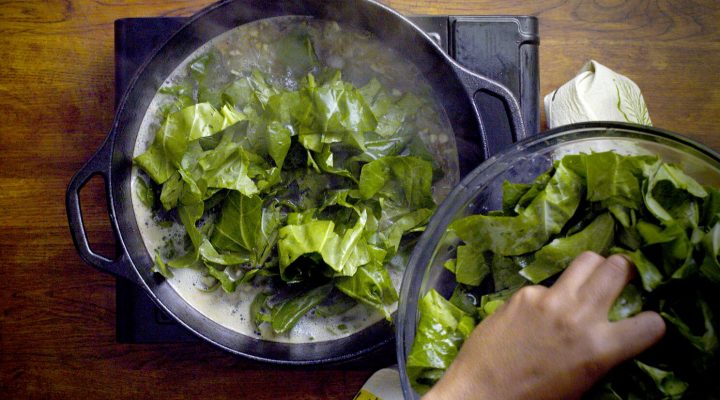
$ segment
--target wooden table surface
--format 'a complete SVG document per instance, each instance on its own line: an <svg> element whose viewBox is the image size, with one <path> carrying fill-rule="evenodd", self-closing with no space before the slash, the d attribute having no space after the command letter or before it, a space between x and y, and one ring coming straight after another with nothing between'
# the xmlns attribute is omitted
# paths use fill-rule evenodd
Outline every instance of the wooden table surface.
<svg viewBox="0 0 720 400"><path fill-rule="evenodd" d="M128 345L115 343L115 280L83 263L71 243L64 206L65 189L72 175L90 157L106 136L113 118L113 20L125 17L190 15L211 1L132 0L128 1L51 0L0 3L0 261L0 398L17 398L189 398L278 399L283 398L350 399L373 371L368 369L282 369L254 364L227 354L207 344ZM654 125L686 134L720 151L720 136L717 131L720 113L720 4L715 0L559 0L537 1L511 0L387 0L388 4L407 14L504 14L533 15L539 17L541 34L540 58L541 96L570 79L587 59L595 59L633 79L643 89ZM101 182L95 180L82 192L87 228L96 249L111 254L113 248Z"/></svg>

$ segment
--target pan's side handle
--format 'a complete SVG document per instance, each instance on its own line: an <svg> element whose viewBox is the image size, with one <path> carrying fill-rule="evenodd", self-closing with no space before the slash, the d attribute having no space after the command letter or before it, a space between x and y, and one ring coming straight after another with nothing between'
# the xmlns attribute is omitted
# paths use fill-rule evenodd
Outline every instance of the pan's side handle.
<svg viewBox="0 0 720 400"><path fill-rule="evenodd" d="M509 89L497 82L472 72L455 63L454 68L472 100L475 113L481 129L486 153L485 155L487 159L512 143L522 140L528 136L518 101ZM487 95L499 103L498 107L504 111L503 115L487 115L486 111L481 110L479 102L479 95Z"/></svg>
<svg viewBox="0 0 720 400"><path fill-rule="evenodd" d="M91 158L71 179L66 192L66 207L71 235L75 246L79 254L84 261L102 271L139 283L139 279L132 266L128 256L124 250L116 251L116 259L110 259L93 251L90 246L84 224L79 195L85 184L94 176L99 175L104 179L108 210L110 210L110 196L109 173L112 150L112 135L109 135L103 144ZM116 239L116 243L120 243L115 220L111 217L111 223Z"/></svg>

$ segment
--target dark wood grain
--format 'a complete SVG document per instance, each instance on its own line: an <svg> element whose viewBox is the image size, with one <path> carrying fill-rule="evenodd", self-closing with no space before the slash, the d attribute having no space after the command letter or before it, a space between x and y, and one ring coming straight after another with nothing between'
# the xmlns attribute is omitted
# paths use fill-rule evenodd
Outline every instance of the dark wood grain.
<svg viewBox="0 0 720 400"><path fill-rule="evenodd" d="M71 177L102 143L113 119L113 20L124 17L189 15L211 2L207 1L66 1L37 2L0 1L0 261L0 396L4 398L157 398L350 399L371 373L371 369L281 369L253 363L229 355L206 344L130 345L115 343L114 279L85 265L76 254L70 238L64 207L65 188ZM567 0L537 1L443 0L395 0L386 2L406 14L527 14L539 17L541 29L541 91L543 95L570 79L587 59L594 59L630 77L642 88L655 126L681 132L720 151L720 137L716 129L720 113L720 23L720 3L714 0ZM100 182L93 182L82 194L87 228L96 249L112 255L114 242L108 227L104 193Z"/></svg>

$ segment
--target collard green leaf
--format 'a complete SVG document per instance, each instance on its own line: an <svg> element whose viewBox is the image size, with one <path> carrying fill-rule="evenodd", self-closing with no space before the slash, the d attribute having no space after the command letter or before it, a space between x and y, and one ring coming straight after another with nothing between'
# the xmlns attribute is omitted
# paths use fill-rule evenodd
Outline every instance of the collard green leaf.
<svg viewBox="0 0 720 400"><path fill-rule="evenodd" d="M370 199L377 195L390 199L411 209L428 208L434 207L431 190L432 182L432 164L414 156L389 156L367 163L362 168L359 184L360 195L364 199Z"/></svg>
<svg viewBox="0 0 720 400"><path fill-rule="evenodd" d="M716 352L719 346L717 334L715 330L712 312L708 304L702 299L698 298L697 302L702 314L702 322L704 331L701 335L697 335L691 330L690 326L674 313L670 312L661 312L661 315L674 326L685 339L695 348L704 353L711 355Z"/></svg>
<svg viewBox="0 0 720 400"><path fill-rule="evenodd" d="M433 209L423 208L414 211L406 212L406 208L389 201L384 201L382 207L381 218L379 222L378 234L383 240L385 249L392 255L396 253L399 247L403 235L412 230L425 225L433 213Z"/></svg>
<svg viewBox="0 0 720 400"><path fill-rule="evenodd" d="M708 227L713 226L720 221L720 189L706 186L705 189L708 195L702 202L702 218L701 225Z"/></svg>
<svg viewBox="0 0 720 400"><path fill-rule="evenodd" d="M382 312L387 320L390 320L390 314L389 307L399 299L387 269L383 266L382 259L385 255L380 255L381 259L380 262L372 262L358 268L355 274L349 277L342 277L337 280L335 284L337 288L347 295L361 302L369 305Z"/></svg>
<svg viewBox="0 0 720 400"><path fill-rule="evenodd" d="M639 361L635 360L634 362L645 374L651 378L656 385L657 389L664 395L666 399L680 399L688 388L688 384L676 377L674 373L650 366Z"/></svg>
<svg viewBox="0 0 720 400"><path fill-rule="evenodd" d="M231 135L225 135L217 148L203 156L198 161L203 170L203 178L208 188L228 189L237 191L246 196L251 196L258 193L258 189L255 183L250 177L250 154L229 139Z"/></svg>
<svg viewBox="0 0 720 400"><path fill-rule="evenodd" d="M494 284L494 289L496 292L507 289L514 288L524 285L527 281L519 272L522 269L519 262L515 262L514 258L495 255L492 256L491 268Z"/></svg>
<svg viewBox="0 0 720 400"><path fill-rule="evenodd" d="M720 222L717 222L707 233L702 240L702 245L705 250L705 254L700 269L701 273L710 280L716 283L720 283L720 263L718 260L720 249Z"/></svg>
<svg viewBox="0 0 720 400"><path fill-rule="evenodd" d="M468 315L472 316L476 313L476 309L479 305L478 298L467 288L463 285L459 285L454 289L449 301L449 302L464 311Z"/></svg>
<svg viewBox="0 0 720 400"><path fill-rule="evenodd" d="M371 109L365 101L361 93L352 85L342 81L339 71L332 79L317 88L313 93L313 99L317 117L321 126L322 132L325 132L321 141L325 143L331 143L346 140L347 135L353 132L362 133L375 130L377 122ZM356 143L360 149L364 148L363 143Z"/></svg>
<svg viewBox="0 0 720 400"><path fill-rule="evenodd" d="M552 169L542 174L535 178L529 189L517 200L514 210L516 214L520 213L531 204L531 203L545 188L550 180L552 175L553 169Z"/></svg>
<svg viewBox="0 0 720 400"><path fill-rule="evenodd" d="M273 308L271 314L272 321L271 326L274 332L280 334L284 333L290 330L299 320L303 316L311 309L321 303L329 294L333 287L333 284L325 284L298 295L288 300Z"/></svg>
<svg viewBox="0 0 720 400"><path fill-rule="evenodd" d="M169 278L173 277L173 273L167 266L160 254L156 251L154 260L154 264L152 268L152 271L160 274L164 277L169 279Z"/></svg>
<svg viewBox="0 0 720 400"><path fill-rule="evenodd" d="M457 258L455 270L455 274L457 282L463 284L471 286L478 286L490 272L490 267L486 262L483 253L472 246L466 245L462 245L457 248Z"/></svg>
<svg viewBox="0 0 720 400"><path fill-rule="evenodd" d="M640 181L636 170L633 166L632 157L625 156L610 151L586 155L586 162L587 200L594 202L601 202L606 205L619 205L633 209L639 209L642 204L642 197Z"/></svg>
<svg viewBox="0 0 720 400"><path fill-rule="evenodd" d="M608 319L612 322L628 318L642 311L642 307L643 303L641 295L637 288L632 284L628 284L623 290L619 296L615 301L609 312Z"/></svg>
<svg viewBox="0 0 720 400"><path fill-rule="evenodd" d="M279 238L278 249L280 260L280 272L284 279L291 279L285 272L288 266L303 255L319 254L324 262L332 269L337 276L352 276L359 266L366 264L370 261L366 242L362 240L363 228L367 219L367 215L361 215L353 228L347 230L342 236L334 232L335 226L334 221L322 220L315 220L299 225L286 225L279 229Z"/></svg>
<svg viewBox="0 0 720 400"><path fill-rule="evenodd" d="M680 236L685 234L684 230L679 225L672 224L663 228L652 223L641 220L636 224L636 228L643 240L644 245L649 245L672 242Z"/></svg>
<svg viewBox="0 0 720 400"><path fill-rule="evenodd" d="M416 345L412 349L407 361L408 368L427 368L446 369L455 357L464 338L462 334L458 332L458 326L462 317L467 316L463 311L452 304L435 291L431 289L422 299L419 305L420 319L417 330L415 340Z"/></svg>
<svg viewBox="0 0 720 400"><path fill-rule="evenodd" d="M274 47L275 53L275 57L280 64L290 71L293 76L300 76L306 74L319 64L312 41L306 29L299 27L289 33L282 36L277 42Z"/></svg>
<svg viewBox="0 0 720 400"><path fill-rule="evenodd" d="M479 316L483 319L487 317L493 313L509 299L520 287L514 287L481 296L480 301L480 305L478 308L478 312Z"/></svg>
<svg viewBox="0 0 720 400"><path fill-rule="evenodd" d="M247 253L237 252L227 252L219 253L212 245L208 239L204 239L199 248L200 255L205 262L209 262L218 265L233 265L244 264L249 261L249 257Z"/></svg>
<svg viewBox="0 0 720 400"><path fill-rule="evenodd" d="M157 183L162 184L171 176L178 167L188 147L189 141L212 135L226 128L230 123L221 113L208 103L199 103L185 108L169 115L162 124L156 133L153 141L146 152L138 156L133 160Z"/></svg>
<svg viewBox="0 0 720 400"><path fill-rule="evenodd" d="M662 274L658 268L646 257L640 249L631 252L621 248L615 247L611 249L611 253L616 253L623 254L630 258L639 273L645 291L650 292L662 284L664 279Z"/></svg>
<svg viewBox="0 0 720 400"><path fill-rule="evenodd" d="M263 322L271 322L272 320L269 307L267 305L267 301L270 296L270 294L263 292L256 294L250 306L250 316L254 324L258 329Z"/></svg>
<svg viewBox="0 0 720 400"><path fill-rule="evenodd" d="M596 218L591 224L581 231L568 237L555 239L536 252L534 261L520 271L521 275L532 282L537 284L562 271L569 265L572 260L585 251L593 251L597 253L606 255L613 242L614 232L614 220L609 214L605 213Z"/></svg>
<svg viewBox="0 0 720 400"><path fill-rule="evenodd" d="M291 142L291 137L292 133L288 127L283 125L277 121L273 121L267 125L267 129L268 151L278 168L282 168L286 156L289 150Z"/></svg>
<svg viewBox="0 0 720 400"><path fill-rule="evenodd" d="M231 191L223 204L219 220L215 226L213 242L220 241L223 243L221 238L230 240L233 243L248 251L253 251L258 242L257 237L262 218L262 200L256 196L246 196L239 192ZM219 246L225 249L232 248L231 246Z"/></svg>
<svg viewBox="0 0 720 400"><path fill-rule="evenodd" d="M143 178L137 177L135 180L135 194L142 204L151 209L154 207L155 201L155 194L152 188Z"/></svg>
<svg viewBox="0 0 720 400"><path fill-rule="evenodd" d="M456 232L459 237L466 242L501 255L518 255L537 250L553 235L559 233L567 221L572 217L580 202L583 188L579 178L575 173L564 167L561 162L545 187L519 215L513 217L474 215L457 220L451 224L450 229Z"/></svg>
<svg viewBox="0 0 720 400"><path fill-rule="evenodd" d="M230 277L224 270L217 269L210 265L206 264L205 266L207 269L208 274L214 278L218 281L225 292L230 293L234 292L238 283Z"/></svg>
<svg viewBox="0 0 720 400"><path fill-rule="evenodd" d="M506 180L503 183L502 211L506 215L513 215L516 206L520 200L534 185L530 184L512 183Z"/></svg>
<svg viewBox="0 0 720 400"><path fill-rule="evenodd" d="M705 198L708 194L700 184L677 167L670 164L660 164L652 174L648 176L647 187L644 193L644 199L647 209L659 220L666 225L673 222L678 218L687 218L695 209L693 198ZM697 226L697 222L691 225Z"/></svg>
<svg viewBox="0 0 720 400"><path fill-rule="evenodd" d="M178 214L192 243L195 248L199 248L202 241L202 235L196 225L197 221L202 217L204 210L204 204L202 202L191 205L183 205L178 208Z"/></svg>

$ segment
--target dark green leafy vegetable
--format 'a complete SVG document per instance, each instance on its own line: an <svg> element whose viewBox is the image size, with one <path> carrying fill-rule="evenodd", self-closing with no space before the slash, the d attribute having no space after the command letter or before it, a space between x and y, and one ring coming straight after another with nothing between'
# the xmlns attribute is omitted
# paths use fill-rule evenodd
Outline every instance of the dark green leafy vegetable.
<svg viewBox="0 0 720 400"><path fill-rule="evenodd" d="M148 185L144 179L138 177L135 179L136 185L136 189L135 194L145 206L152 209L155 204L155 194L152 188Z"/></svg>
<svg viewBox="0 0 720 400"><path fill-rule="evenodd" d="M610 214L606 213L596 218L593 222L580 232L570 236L555 239L536 252L533 261L520 271L521 275L533 283L539 283L565 269L574 258L584 251L593 251L602 255L606 255L613 241L614 231L614 221Z"/></svg>
<svg viewBox="0 0 720 400"><path fill-rule="evenodd" d="M398 296L389 275L388 271L383 267L382 262L371 262L369 264L359 267L355 274L349 277L344 277L337 280L336 287L347 295L361 302L383 311L386 319L390 320L389 306L398 301Z"/></svg>
<svg viewBox="0 0 720 400"><path fill-rule="evenodd" d="M582 192L582 186L581 181L577 175L560 163L544 188L517 217L474 215L453 222L450 227L464 241L485 250L486 249L502 255L518 255L537 250L553 235L558 234L565 224L572 216L580 203Z"/></svg>
<svg viewBox="0 0 720 400"><path fill-rule="evenodd" d="M455 269L455 273L457 282L467 285L474 286L478 286L482 281L490 272L490 266L486 263L484 255L471 246L466 245L458 246Z"/></svg>
<svg viewBox="0 0 720 400"><path fill-rule="evenodd" d="M298 295L280 304L272 309L272 320L271 325L274 332L279 333L284 333L291 329L298 321L305 314L311 309L322 302L329 294L333 287L333 284L325 284Z"/></svg>
<svg viewBox="0 0 720 400"><path fill-rule="evenodd" d="M635 364L654 381L657 387L662 394L666 396L665 399L680 399L688 388L688 384L685 382L677 378L674 373L650 366L636 360Z"/></svg>
<svg viewBox="0 0 720 400"><path fill-rule="evenodd" d="M429 370L442 371L448 367L457 354L461 344L469 335L475 324L474 319L459 308L446 300L433 289L424 296L419 305L420 319L415 342L407 361L408 374L413 382L418 382L418 377Z"/></svg>
<svg viewBox="0 0 720 400"><path fill-rule="evenodd" d="M194 268L210 281L206 286L233 293L240 285L263 284L280 289L256 296L252 304L251 320L279 334L288 333L300 318L326 298L332 288L351 304L363 303L373 307L389 319L398 295L385 265L399 253L411 234L423 230L435 208L432 192L433 180L442 176L418 134L422 127L419 110L428 108L427 102L414 94L387 87L374 77L362 88L344 80L341 72L321 65L310 34L302 25L288 31L268 49L280 78L257 71L231 72L222 52L215 49L189 62L185 79L159 90L171 100L159 113L162 119L148 148L133 161L149 178L138 176L136 194L147 207L158 207L164 223L180 222L186 233L185 242L156 256L154 270L169 278L173 268ZM304 291L286 300L287 292L296 293L300 286ZM157 190L159 202L152 197Z"/></svg>
<svg viewBox="0 0 720 400"><path fill-rule="evenodd" d="M463 312L480 320L491 314L521 287L528 283L550 283L581 252L591 250L604 255L620 253L630 258L638 270L637 278L623 290L608 313L608 320L615 321L630 317L644 310L657 310L667 322L668 334L658 345L633 361L620 366L586 396L592 399L616 399L621 400L703 398L717 393L717 373L720 363L717 316L720 311L720 190L702 186L678 167L647 156L625 156L606 151L602 153L568 155L530 184L503 183L502 209L483 215L471 215L454 221L449 228L464 242L458 245L456 257L446 261L443 266L455 274L457 285L448 303L434 291L428 292L420 305L420 319L408 364L408 373L416 389L423 393L438 380L464 340L456 327ZM493 286L485 284L487 274L492 278Z"/></svg>

